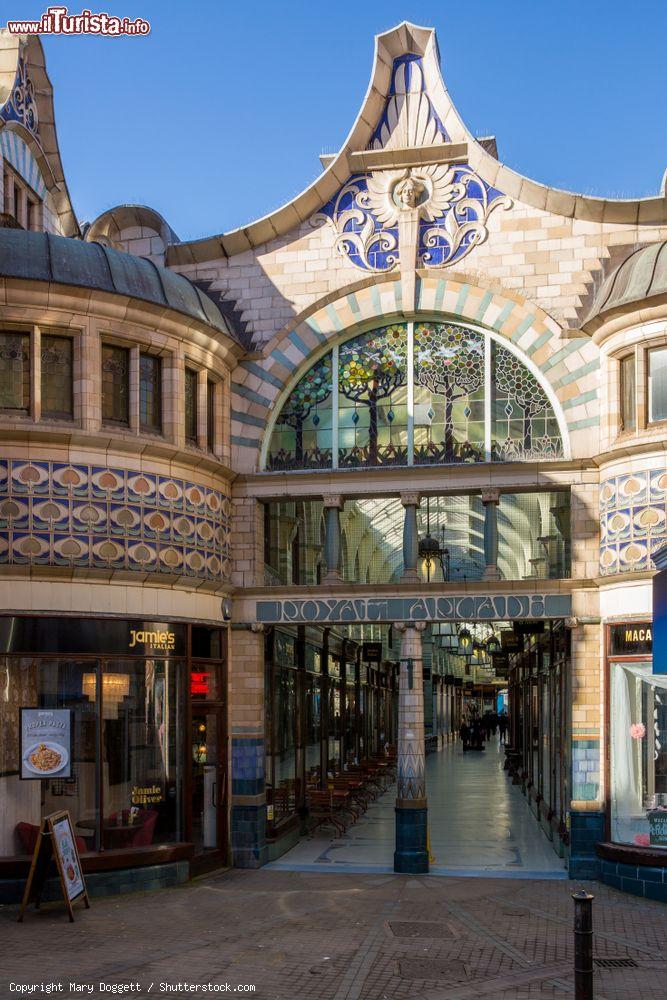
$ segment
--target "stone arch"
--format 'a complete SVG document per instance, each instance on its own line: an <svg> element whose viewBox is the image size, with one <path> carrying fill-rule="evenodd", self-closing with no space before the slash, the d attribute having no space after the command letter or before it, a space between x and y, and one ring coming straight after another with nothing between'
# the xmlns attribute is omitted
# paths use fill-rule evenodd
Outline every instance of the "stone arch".
<svg viewBox="0 0 667 1000"><path fill-rule="evenodd" d="M590 449L590 434L599 431L598 386L600 361L598 348L587 336L565 335L557 323L545 311L516 294L474 283L469 276L454 273L444 276L425 273L418 282L415 311L407 315L403 309L399 276L368 279L317 302L269 342L260 358L242 360L232 376L232 444L237 468L247 472L258 469L264 432L287 391L301 374L339 338L396 320L446 318L480 327L494 333L539 373L561 411L569 438L573 458Z"/></svg>

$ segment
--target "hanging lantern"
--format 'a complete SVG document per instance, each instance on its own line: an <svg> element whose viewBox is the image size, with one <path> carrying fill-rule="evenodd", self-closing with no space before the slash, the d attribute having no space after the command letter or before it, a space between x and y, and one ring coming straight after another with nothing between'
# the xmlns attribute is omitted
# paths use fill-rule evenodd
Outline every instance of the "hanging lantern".
<svg viewBox="0 0 667 1000"><path fill-rule="evenodd" d="M458 645L460 650L463 655L468 655L471 646L472 638L470 631L465 626L458 631Z"/></svg>

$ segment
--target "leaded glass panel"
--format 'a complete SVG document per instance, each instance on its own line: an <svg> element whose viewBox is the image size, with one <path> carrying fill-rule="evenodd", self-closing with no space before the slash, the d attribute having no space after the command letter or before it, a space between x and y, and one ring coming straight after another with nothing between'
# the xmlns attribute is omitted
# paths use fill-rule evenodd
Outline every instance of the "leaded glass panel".
<svg viewBox="0 0 667 1000"><path fill-rule="evenodd" d="M407 346L406 325L400 324L363 334L341 344L339 351L339 425L338 460L341 467L392 465L406 465L408 455L407 428Z"/></svg>
<svg viewBox="0 0 667 1000"><path fill-rule="evenodd" d="M102 416L105 421L127 425L129 421L129 349L113 345L103 344L102 349Z"/></svg>
<svg viewBox="0 0 667 1000"><path fill-rule="evenodd" d="M313 469L330 467L332 459L332 412L331 403L332 381L332 356L330 352L314 364L295 386L280 413L272 434L267 460L267 468L272 471L309 468Z"/></svg>
<svg viewBox="0 0 667 1000"><path fill-rule="evenodd" d="M496 343L493 335L453 323L393 324L346 340L318 361L297 383L278 415L269 444L266 467L269 471L339 467L343 468L549 459L562 458L564 451L558 419L539 380L515 354Z"/></svg>
<svg viewBox="0 0 667 1000"><path fill-rule="evenodd" d="M556 417L545 392L536 379L516 355L497 344L493 344L492 408L492 457L493 461L538 460L560 458L563 454L562 441Z"/></svg>
<svg viewBox="0 0 667 1000"><path fill-rule="evenodd" d="M142 353L140 357L140 424L142 429L152 431L160 431L162 424L162 382L161 359L151 355Z"/></svg>
<svg viewBox="0 0 667 1000"><path fill-rule="evenodd" d="M189 368L185 368L185 437L187 443L196 445L198 442L197 425L198 397L198 372Z"/></svg>
<svg viewBox="0 0 667 1000"><path fill-rule="evenodd" d="M28 334L12 332L1 332L0 337L0 408L4 410L27 413L30 407L30 339Z"/></svg>
<svg viewBox="0 0 667 1000"><path fill-rule="evenodd" d="M43 417L71 419L73 412L72 381L72 360L73 354L71 338L53 335L41 335L41 412Z"/></svg>
<svg viewBox="0 0 667 1000"><path fill-rule="evenodd" d="M459 462L484 461L484 371L485 339L482 334L453 324L415 324L414 337L414 378L415 384L414 417L415 436L414 445L415 464L441 464Z"/></svg>

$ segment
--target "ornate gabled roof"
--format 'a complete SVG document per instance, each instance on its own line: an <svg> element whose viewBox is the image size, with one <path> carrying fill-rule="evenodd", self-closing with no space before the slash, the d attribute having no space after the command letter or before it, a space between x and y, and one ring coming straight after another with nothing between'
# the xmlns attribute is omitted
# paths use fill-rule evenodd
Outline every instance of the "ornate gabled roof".
<svg viewBox="0 0 667 1000"><path fill-rule="evenodd" d="M68 191L60 156L55 124L52 86L46 71L44 55L41 43L37 37L10 34L7 30L0 30L0 136L13 131L27 145L31 155L35 158L45 186L50 194L64 232L68 236L79 235L79 228Z"/></svg>
<svg viewBox="0 0 667 1000"><path fill-rule="evenodd" d="M642 199L619 200L596 198L554 189L521 176L497 160L493 141L476 139L462 121L448 93L441 74L439 52L434 30L405 22L375 38L375 57L370 83L360 111L340 151L330 159L325 157L323 174L291 202L251 224L220 235L169 246L166 263L176 267L240 253L286 233L324 209L356 175L373 170L403 169L436 164L464 164L486 190L555 214L598 222L606 221L630 225L640 223L667 224L667 200L664 187L658 196Z"/></svg>
<svg viewBox="0 0 667 1000"><path fill-rule="evenodd" d="M230 319L224 315L212 298L181 274L156 265L151 261L95 243L87 243L80 240L20 229L0 228L0 277L42 281L75 286L127 296L173 310L215 329L238 343L239 339Z"/></svg>

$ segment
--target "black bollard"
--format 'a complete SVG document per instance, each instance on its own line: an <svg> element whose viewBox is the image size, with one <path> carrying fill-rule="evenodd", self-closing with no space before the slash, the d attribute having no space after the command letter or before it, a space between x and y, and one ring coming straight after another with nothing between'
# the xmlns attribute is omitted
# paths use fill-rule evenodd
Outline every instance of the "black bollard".
<svg viewBox="0 0 667 1000"><path fill-rule="evenodd" d="M575 982L575 1000L593 1000L593 938L592 915L592 903L594 896L583 889L572 894L575 906L574 915L574 960Z"/></svg>

